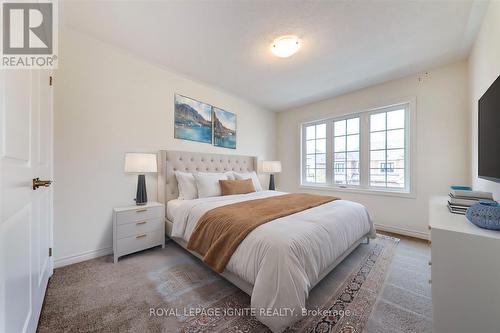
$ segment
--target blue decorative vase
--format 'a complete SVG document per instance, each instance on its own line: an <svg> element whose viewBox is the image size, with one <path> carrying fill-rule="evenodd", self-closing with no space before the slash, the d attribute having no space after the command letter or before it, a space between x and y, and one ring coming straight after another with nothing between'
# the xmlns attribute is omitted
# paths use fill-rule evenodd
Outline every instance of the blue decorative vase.
<svg viewBox="0 0 500 333"><path fill-rule="evenodd" d="M500 230L500 206L497 202L493 201L480 201L480 203L475 204L468 208L466 212L466 216L468 220L479 227L492 230Z"/></svg>

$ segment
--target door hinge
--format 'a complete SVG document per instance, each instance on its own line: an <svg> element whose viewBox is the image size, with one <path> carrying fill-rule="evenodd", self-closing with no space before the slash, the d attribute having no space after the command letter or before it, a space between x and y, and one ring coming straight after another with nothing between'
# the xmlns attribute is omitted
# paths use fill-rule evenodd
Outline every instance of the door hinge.
<svg viewBox="0 0 500 333"><path fill-rule="evenodd" d="M49 257L52 257L52 247L50 247L49 250Z"/></svg>
<svg viewBox="0 0 500 333"><path fill-rule="evenodd" d="M53 84L53 77L51 76L49 76L49 86L52 86Z"/></svg>

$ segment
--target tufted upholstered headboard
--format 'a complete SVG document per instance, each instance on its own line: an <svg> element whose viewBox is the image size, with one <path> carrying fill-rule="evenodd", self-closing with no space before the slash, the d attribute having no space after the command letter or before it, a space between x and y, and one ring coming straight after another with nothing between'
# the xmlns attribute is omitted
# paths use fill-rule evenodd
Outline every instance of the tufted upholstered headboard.
<svg viewBox="0 0 500 333"><path fill-rule="evenodd" d="M227 155L219 154L179 151L162 150L158 154L158 201L165 204L170 200L178 198L178 187L175 175L175 171L192 172L222 172L229 171L244 172L257 171L257 158L252 156Z"/></svg>

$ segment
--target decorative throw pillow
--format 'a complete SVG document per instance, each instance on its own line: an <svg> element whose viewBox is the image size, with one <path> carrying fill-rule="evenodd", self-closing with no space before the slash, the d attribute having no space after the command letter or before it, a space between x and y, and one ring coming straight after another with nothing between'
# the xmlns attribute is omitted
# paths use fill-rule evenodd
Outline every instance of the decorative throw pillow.
<svg viewBox="0 0 500 333"><path fill-rule="evenodd" d="M220 173L195 173L194 176L198 193L198 197L201 198L217 196L221 196L221 188L218 180L228 180L227 175Z"/></svg>
<svg viewBox="0 0 500 333"><path fill-rule="evenodd" d="M179 195L178 199L183 200L189 200L198 198L198 193L196 185L195 179L192 173L183 172L175 171L175 175L178 183L178 189Z"/></svg>
<svg viewBox="0 0 500 333"><path fill-rule="evenodd" d="M245 173L241 173L233 172L235 180L236 179L237 180L252 179L253 184L255 191L262 191L262 187L260 183L259 179L255 171L251 171L253 172Z"/></svg>
<svg viewBox="0 0 500 333"><path fill-rule="evenodd" d="M225 195L244 194L248 193L255 192L255 188L254 188L252 179L251 178L243 180L219 180L222 195L225 196Z"/></svg>

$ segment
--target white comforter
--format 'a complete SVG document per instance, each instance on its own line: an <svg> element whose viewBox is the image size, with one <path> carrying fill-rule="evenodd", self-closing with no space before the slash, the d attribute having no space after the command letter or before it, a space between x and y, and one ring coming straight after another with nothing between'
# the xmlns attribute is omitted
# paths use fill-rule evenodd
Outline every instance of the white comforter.
<svg viewBox="0 0 500 333"><path fill-rule="evenodd" d="M300 317L310 290L320 278L320 274L327 268L351 246L364 235L369 234L375 238L375 231L366 208L360 204L344 200L338 200L269 222L258 227L247 236L235 251L226 267L226 271L230 272L254 286L251 298L251 306L256 309L258 319L275 332L280 332ZM242 195L223 196L184 201L175 211L172 236L188 241L200 217L209 210L221 206L242 201L286 194L282 192L270 191L263 191ZM270 316L275 311L279 311L285 316Z"/></svg>

